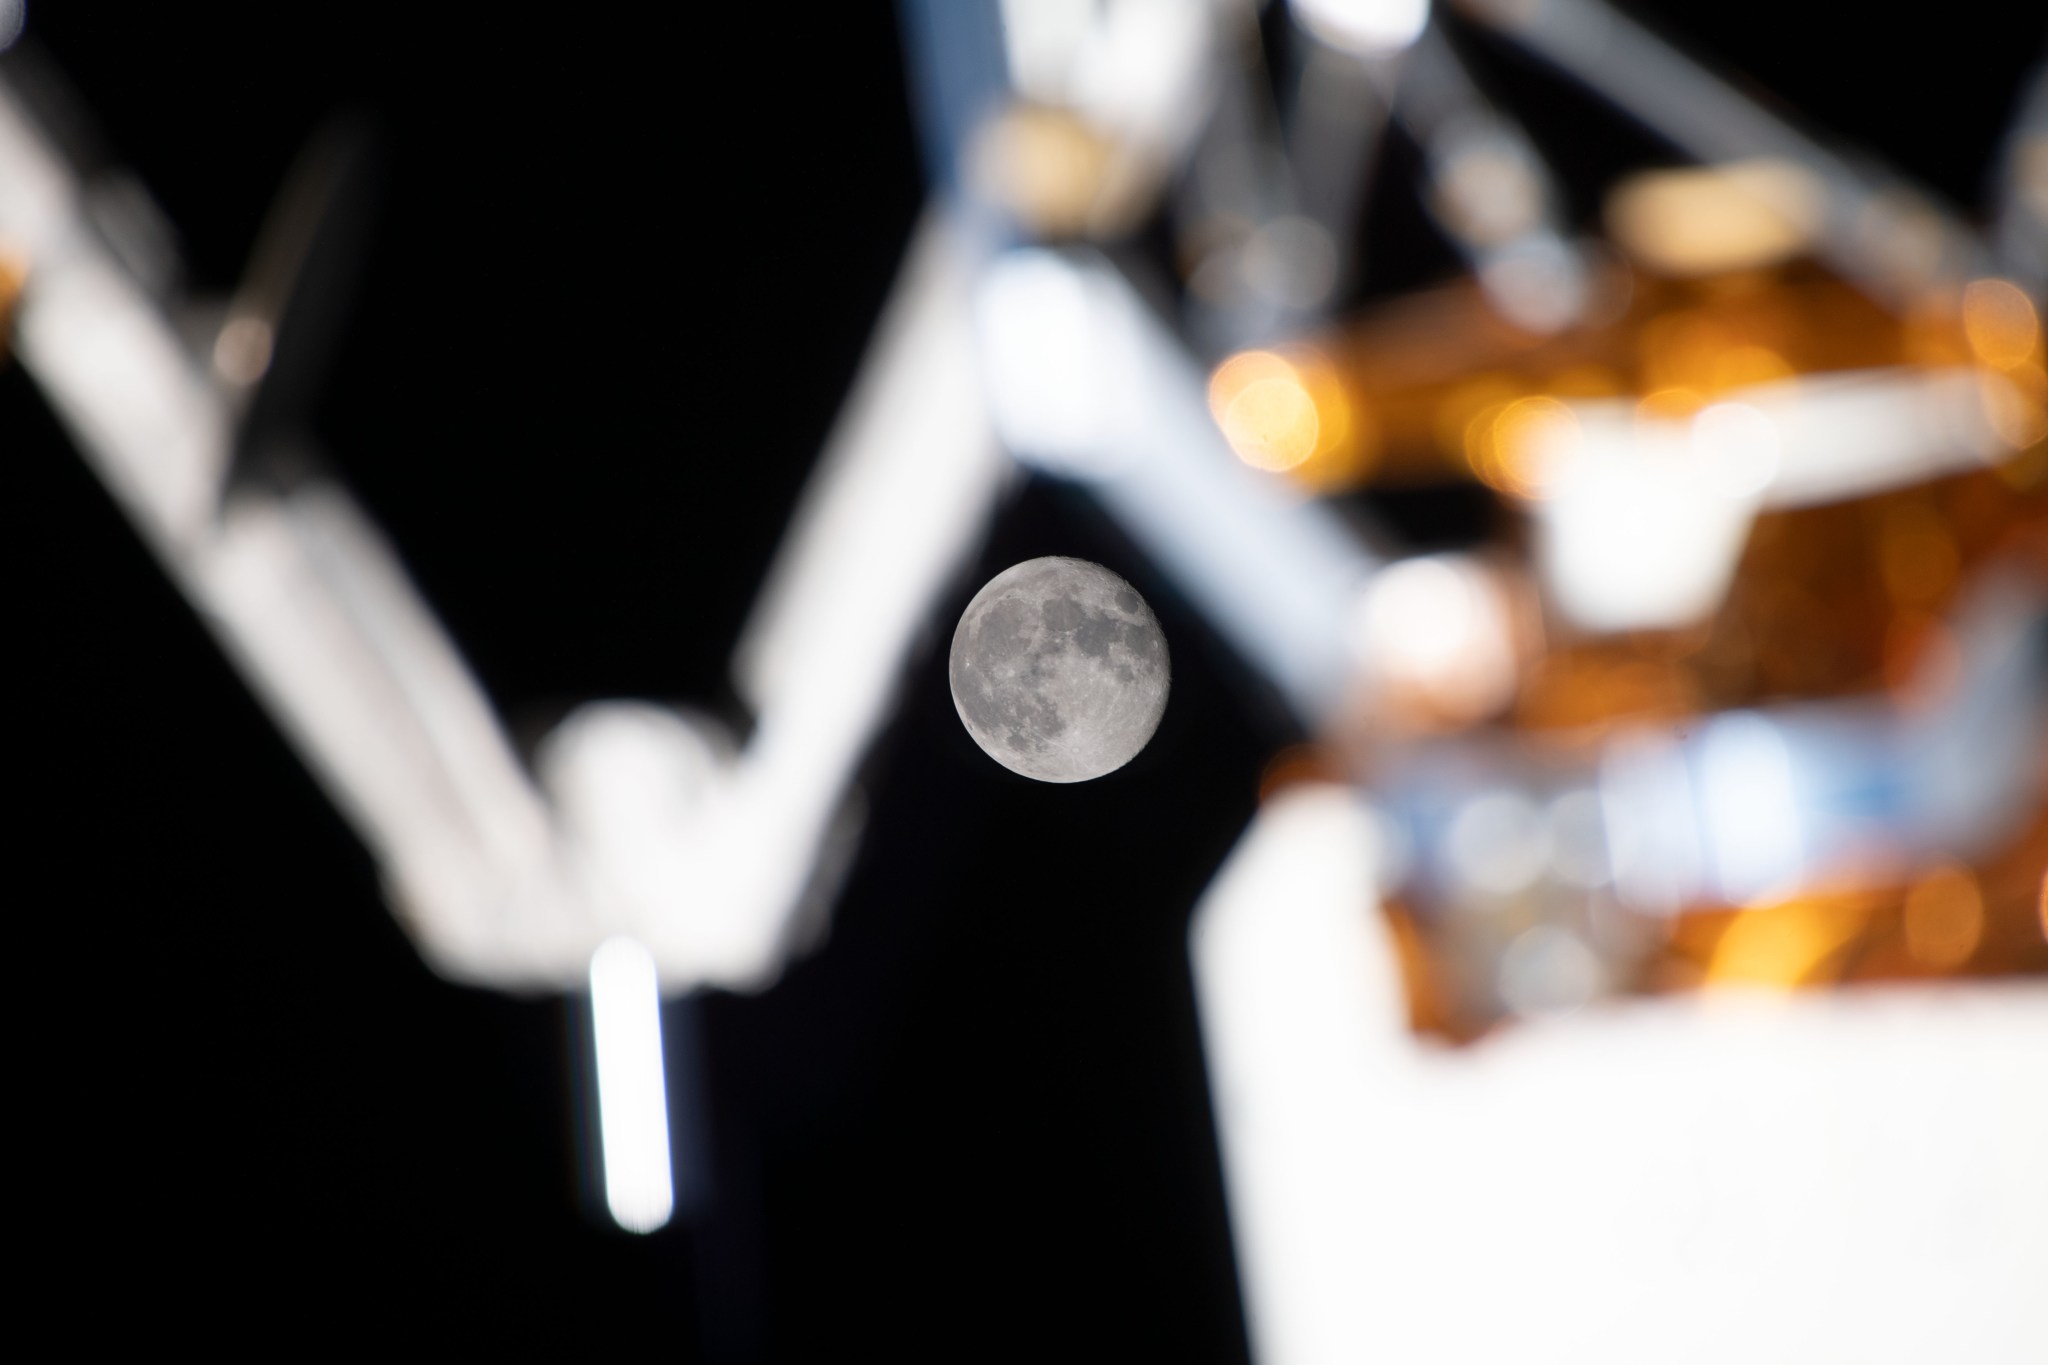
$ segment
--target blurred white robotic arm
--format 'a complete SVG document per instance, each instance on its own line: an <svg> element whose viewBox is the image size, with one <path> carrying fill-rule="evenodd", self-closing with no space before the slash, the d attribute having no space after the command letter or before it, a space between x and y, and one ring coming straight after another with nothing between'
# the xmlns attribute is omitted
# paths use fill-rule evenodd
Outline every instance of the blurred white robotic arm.
<svg viewBox="0 0 2048 1365"><path fill-rule="evenodd" d="M938 215L921 227L865 368L739 652L738 674L757 721L752 743L735 755L700 721L640 702L588 706L542 744L536 788L476 680L380 535L339 483L317 475L277 486L230 481L230 456L249 373L240 350L217 344L205 360L181 337L166 307L132 276L87 213L85 190L12 89L0 82L0 239L27 264L16 312L15 349L92 465L383 867L395 906L426 957L451 978L515 989L579 987L595 947L620 933L648 944L671 991L707 983L758 987L775 975L794 910L935 597L979 533L1004 473L978 397L960 244ZM264 330L270 322L238 311L231 323Z"/></svg>

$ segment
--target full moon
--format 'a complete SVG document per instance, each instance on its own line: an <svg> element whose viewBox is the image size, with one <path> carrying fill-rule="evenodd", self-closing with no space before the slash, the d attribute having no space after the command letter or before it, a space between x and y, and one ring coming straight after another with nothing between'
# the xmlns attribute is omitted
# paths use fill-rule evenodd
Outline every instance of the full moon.
<svg viewBox="0 0 2048 1365"><path fill-rule="evenodd" d="M1146 746L1163 716L1170 683L1170 663L1164 635L1146 602L1127 582L1097 564L1071 558L1045 557L1016 564L988 582L965 609L952 641L948 668L952 695L964 726L984 751L1012 771L1044 782L1084 782L1121 768Z"/></svg>

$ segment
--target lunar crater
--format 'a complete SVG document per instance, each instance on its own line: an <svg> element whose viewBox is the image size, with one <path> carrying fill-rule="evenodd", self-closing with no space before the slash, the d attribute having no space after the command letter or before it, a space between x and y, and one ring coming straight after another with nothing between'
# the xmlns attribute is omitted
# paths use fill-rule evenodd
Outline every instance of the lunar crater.
<svg viewBox="0 0 2048 1365"><path fill-rule="evenodd" d="M1169 655L1158 622L1135 589L1103 567L1078 559L1051 557L1020 563L991 580L967 607L955 632L949 659L949 682L963 724L983 750L1016 773L1050 782L1080 782L1115 771L1145 747L1162 717L1170 685Z"/></svg>

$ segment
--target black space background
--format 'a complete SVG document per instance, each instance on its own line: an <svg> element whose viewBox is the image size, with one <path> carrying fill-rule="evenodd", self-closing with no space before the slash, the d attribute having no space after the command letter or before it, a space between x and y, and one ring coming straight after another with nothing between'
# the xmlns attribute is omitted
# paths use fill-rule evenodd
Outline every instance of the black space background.
<svg viewBox="0 0 2048 1365"><path fill-rule="evenodd" d="M329 1339L536 1352L730 1359L1049 1357L1242 1360L1245 1349L1183 942L1188 906L1253 809L1260 767L1290 731L1179 598L1084 502L1027 485L934 619L941 641L973 587L1014 560L1050 552L1099 559L1147 592L1171 635L1177 685L1162 733L1130 769L1074 789L1013 781L973 749L953 715L936 655L924 656L868 769L869 830L826 942L762 997L712 996L672 1017L671 1050L706 1075L714 1192L694 1220L646 1240L611 1232L586 1192L576 1004L453 988L428 973L384 909L372 866L75 455L18 369L0 374L9 558L10 787L29 819L10 825L15 1183L9 1241L35 1265L14 1296L89 1341L203 1340L284 1356ZM360 300L315 416L324 449L390 535L517 732L534 735L578 700L629 695L729 706L724 660L852 371L922 197L890 5L626 7L32 3L29 26L178 227L196 291L229 289L293 155L328 113L352 105L380 120L390 171ZM1667 8L1662 21L1833 131L1876 147L1961 203L1971 205L2043 23L2010 2L1920 9L1920 24L1826 28L1837 5L1745 3ZM1485 70L1564 168L1588 213L1599 178L1658 149L1512 57L1481 47ZM1444 270L1413 203L1387 192L1370 242L1384 286Z"/></svg>

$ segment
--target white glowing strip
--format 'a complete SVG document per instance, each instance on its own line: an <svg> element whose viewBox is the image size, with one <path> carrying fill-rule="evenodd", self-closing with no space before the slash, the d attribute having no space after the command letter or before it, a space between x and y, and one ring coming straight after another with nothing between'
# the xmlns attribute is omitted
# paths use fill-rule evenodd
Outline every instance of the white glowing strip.
<svg viewBox="0 0 2048 1365"><path fill-rule="evenodd" d="M982 352L997 427L1014 453L1058 475L1083 480L1147 553L1174 578L1226 638L1314 724L1329 716L1352 672L1347 629L1357 590L1374 563L1327 507L1292 496L1276 481L1251 471L1236 459L1207 411L1203 375L1176 339L1107 263L1029 249L1008 254L986 272L977 296Z"/></svg>
<svg viewBox="0 0 2048 1365"><path fill-rule="evenodd" d="M605 1192L609 1212L621 1228L634 1233L651 1233L670 1221L674 1200L658 981L654 961L645 948L629 938L612 938L601 945L591 959L589 973L594 1029Z"/></svg>

